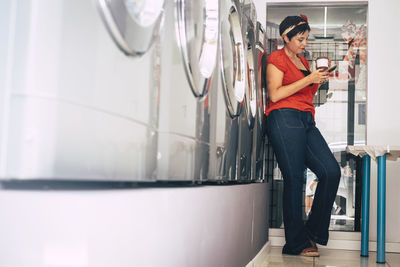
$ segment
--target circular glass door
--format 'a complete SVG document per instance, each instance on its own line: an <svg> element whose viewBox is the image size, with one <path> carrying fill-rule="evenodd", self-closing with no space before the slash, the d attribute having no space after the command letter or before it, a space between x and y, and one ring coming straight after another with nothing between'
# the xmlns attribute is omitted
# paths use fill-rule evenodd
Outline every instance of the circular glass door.
<svg viewBox="0 0 400 267"><path fill-rule="evenodd" d="M257 22L256 37L256 42L255 46L257 53L257 103L258 121L259 125L263 125L263 118L267 103L266 99L267 95L266 88L266 78L265 80L266 74L265 65L266 61L265 56L265 51L263 43L264 41L264 31L260 22Z"/></svg>
<svg viewBox="0 0 400 267"><path fill-rule="evenodd" d="M178 42L181 52L187 77L193 94L197 97L202 97L207 94L215 68L217 60L218 39L219 31L219 16L218 1L212 0L199 0L193 1L177 0L177 20Z"/></svg>
<svg viewBox="0 0 400 267"><path fill-rule="evenodd" d="M247 83L245 97L245 107L248 123L250 128L254 128L254 123L257 111L257 105L256 98L257 100L256 93L257 95L256 88L256 67L254 57L256 52L254 48L255 44L254 31L254 27L252 22L248 19L247 24L246 38L247 48L247 56L246 54L247 62Z"/></svg>
<svg viewBox="0 0 400 267"><path fill-rule="evenodd" d="M235 2L231 0L229 11L226 18L221 23L220 45L221 55L221 70L222 82L226 105L229 113L231 117L239 116L241 111L241 104L244 98L245 90L246 74L245 55L243 39L241 27L241 20Z"/></svg>
<svg viewBox="0 0 400 267"><path fill-rule="evenodd" d="M163 14L164 0L98 0L97 2L101 16L109 32L117 46L126 54L132 56L139 56L147 52L158 36L162 24Z"/></svg>

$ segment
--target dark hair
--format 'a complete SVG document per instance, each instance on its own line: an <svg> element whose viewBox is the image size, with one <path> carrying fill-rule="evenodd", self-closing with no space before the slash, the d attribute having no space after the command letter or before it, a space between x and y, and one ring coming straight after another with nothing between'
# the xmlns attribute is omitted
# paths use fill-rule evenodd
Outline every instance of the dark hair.
<svg viewBox="0 0 400 267"><path fill-rule="evenodd" d="M294 25L296 25L301 22L305 22L306 23L297 26L287 33L286 35L290 41L295 35L299 33L303 33L311 30L307 21L307 20L300 16L288 16L280 23L279 28L280 35L282 35L285 30Z"/></svg>

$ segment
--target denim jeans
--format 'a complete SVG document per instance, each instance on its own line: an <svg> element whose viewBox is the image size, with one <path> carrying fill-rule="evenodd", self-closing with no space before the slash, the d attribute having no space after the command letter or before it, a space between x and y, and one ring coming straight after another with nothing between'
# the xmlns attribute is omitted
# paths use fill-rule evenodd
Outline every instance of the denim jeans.
<svg viewBox="0 0 400 267"><path fill-rule="evenodd" d="M331 212L336 195L341 175L340 167L337 162L320 132L316 127L311 113L289 108L284 108L271 111L267 117L267 134L275 153L276 158L284 179L283 200L283 217L286 243L283 249L283 253L290 254L299 254L303 249L311 246L310 240L322 245L326 245L329 237L329 230ZM318 184L315 192L314 199L308 221L304 224L302 217L302 213L304 173L306 166L318 176Z"/></svg>

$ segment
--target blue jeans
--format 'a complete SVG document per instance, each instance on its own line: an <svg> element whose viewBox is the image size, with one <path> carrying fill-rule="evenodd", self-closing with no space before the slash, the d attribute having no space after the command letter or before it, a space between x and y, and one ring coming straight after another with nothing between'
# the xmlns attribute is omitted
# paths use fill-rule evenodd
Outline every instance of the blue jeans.
<svg viewBox="0 0 400 267"><path fill-rule="evenodd" d="M276 158L284 179L283 202L283 217L286 243L283 249L283 253L290 254L299 254L303 249L311 246L310 240L322 245L326 245L329 237L329 230L331 212L336 195L341 175L340 167L337 162L320 132L316 127L311 113L289 108L284 108L271 111L267 117L267 134L275 153ZM304 173L306 166L318 176L318 184L315 192L313 204L308 219L305 225L302 219L302 213Z"/></svg>

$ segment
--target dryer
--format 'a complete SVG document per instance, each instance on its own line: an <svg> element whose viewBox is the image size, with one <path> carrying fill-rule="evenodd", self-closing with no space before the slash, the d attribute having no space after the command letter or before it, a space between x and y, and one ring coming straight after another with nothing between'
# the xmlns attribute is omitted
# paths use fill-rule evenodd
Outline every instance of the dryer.
<svg viewBox="0 0 400 267"><path fill-rule="evenodd" d="M238 118L242 110L241 102L244 100L246 76L244 39L241 26L240 2L232 0L222 0L220 3L220 22L218 76L217 91L213 92L214 98L217 102L216 112L216 116L213 120L212 143L210 167L210 178L224 182L237 180L236 162L238 143L238 137L239 129Z"/></svg>
<svg viewBox="0 0 400 267"><path fill-rule="evenodd" d="M167 1L165 7L165 14L164 29L161 36L161 70L160 113L158 147L158 158L157 180L164 181L203 181L208 179L209 169L210 133L210 105L211 101L208 95L210 90L217 64L218 37L219 31L219 8L218 1L209 0L191 1L178 0L176 1Z"/></svg>
<svg viewBox="0 0 400 267"><path fill-rule="evenodd" d="M114 181L154 181L156 167L159 87L160 68L158 35L162 26L164 1L125 1L121 0L75 1L29 1L19 2L5 0L7 9L0 9L1 16L8 19L8 29L1 27L1 35L8 37L0 40L1 46L7 48L7 58L0 68L7 74L1 77L0 103L0 176L2 180L23 179Z"/></svg>
<svg viewBox="0 0 400 267"><path fill-rule="evenodd" d="M256 74L257 62L255 58L255 30L252 17L255 11L254 5L252 1L245 1L242 10L242 30L245 38L246 58L246 73L245 96L243 103L242 101L243 111L239 118L239 147L237 159L237 164L238 168L237 173L239 180L250 181L251 179L252 166L253 136L256 114Z"/></svg>
<svg viewBox="0 0 400 267"><path fill-rule="evenodd" d="M266 56L264 42L264 30L261 23L257 21L255 33L256 33L255 46L256 56L255 54L255 59L257 63L256 73L256 77L257 109L253 140L253 154L252 169L253 171L252 176L252 180L259 181L264 181L264 150L265 140L264 136L265 118L264 112L265 112L267 102L266 75Z"/></svg>

